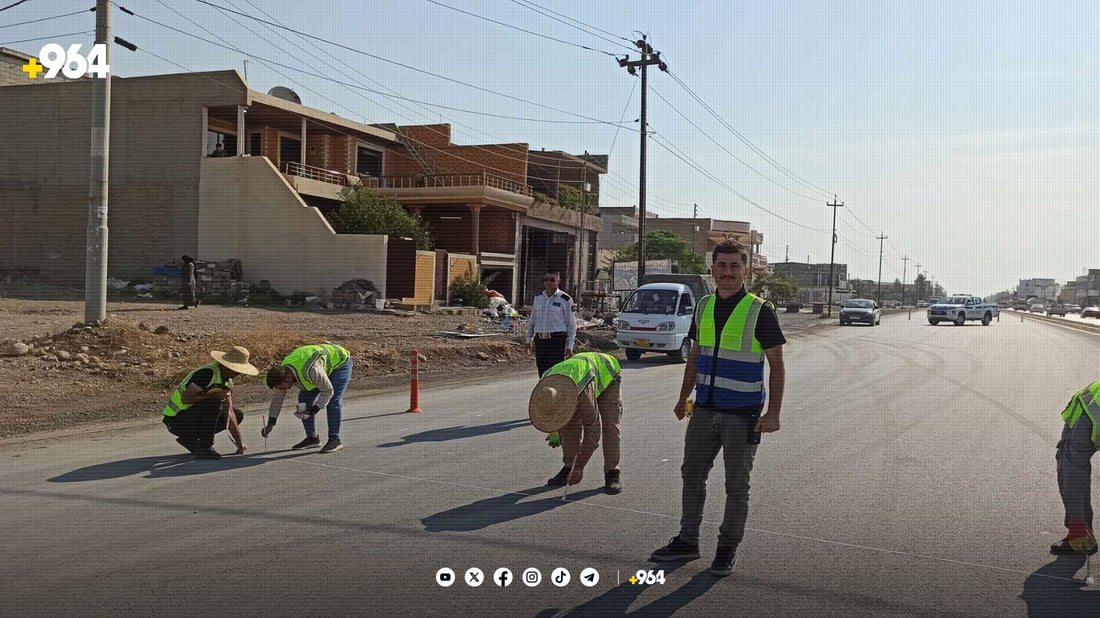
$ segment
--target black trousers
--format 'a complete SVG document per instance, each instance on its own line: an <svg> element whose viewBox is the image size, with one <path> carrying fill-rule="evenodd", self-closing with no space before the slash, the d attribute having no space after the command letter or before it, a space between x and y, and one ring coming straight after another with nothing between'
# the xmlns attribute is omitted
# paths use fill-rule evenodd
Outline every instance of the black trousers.
<svg viewBox="0 0 1100 618"><path fill-rule="evenodd" d="M536 334L533 341L535 358L538 372L540 377L550 368L561 361L565 360L565 347L567 340L567 334L563 332L550 333L549 338L545 339L540 338L540 334Z"/></svg>
<svg viewBox="0 0 1100 618"><path fill-rule="evenodd" d="M214 436L228 427L228 401L207 400L193 405L174 417L164 417L164 422L170 433L181 438L185 446L189 448L205 448L213 446ZM233 409L238 425L243 419L243 414L239 410Z"/></svg>

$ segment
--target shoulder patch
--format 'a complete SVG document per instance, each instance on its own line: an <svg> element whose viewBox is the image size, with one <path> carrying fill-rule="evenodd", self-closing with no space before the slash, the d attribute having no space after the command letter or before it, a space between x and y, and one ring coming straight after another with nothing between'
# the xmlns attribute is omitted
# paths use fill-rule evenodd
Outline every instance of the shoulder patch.
<svg viewBox="0 0 1100 618"><path fill-rule="evenodd" d="M571 297L567 294L563 292L560 294L562 299L569 302L573 302L572 301Z"/></svg>

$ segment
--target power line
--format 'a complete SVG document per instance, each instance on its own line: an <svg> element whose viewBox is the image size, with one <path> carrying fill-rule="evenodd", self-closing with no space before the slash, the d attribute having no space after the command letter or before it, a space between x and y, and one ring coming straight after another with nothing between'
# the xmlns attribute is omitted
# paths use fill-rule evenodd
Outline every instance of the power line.
<svg viewBox="0 0 1100 618"><path fill-rule="evenodd" d="M226 11L248 19L273 26L332 46L396 66L480 91L527 104L602 124L614 124L610 122L564 110L548 105L475 85L470 83L392 60L311 34L306 33L286 26L282 26L239 11L232 10L205 0L194 0L199 3Z"/></svg>
<svg viewBox="0 0 1100 618"><path fill-rule="evenodd" d="M0 25L0 29L13 27L36 23L48 21L85 13L88 12L94 12L94 9L76 11L60 15L32 20L10 24Z"/></svg>
<svg viewBox="0 0 1100 618"><path fill-rule="evenodd" d="M14 3L4 7L0 8L0 12L2 12L20 5L28 1L29 0L19 0L15 2Z"/></svg>
<svg viewBox="0 0 1100 618"><path fill-rule="evenodd" d="M85 30L81 31L68 33L50 36L11 41L0 43L0 46L4 46L37 41L55 39L60 39L80 35L94 34L95 30Z"/></svg>
<svg viewBox="0 0 1100 618"><path fill-rule="evenodd" d="M613 53L593 48L529 30L516 26L495 20L472 12L461 9L433 0L425 0L426 2L479 19L538 37L546 39L581 49L592 51L610 56L615 57Z"/></svg>
<svg viewBox="0 0 1100 618"><path fill-rule="evenodd" d="M516 0L510 0L514 3L522 7L543 15L558 22L582 32L589 34L607 42L624 47L633 52L634 41L599 28L586 24L581 21L541 6L533 2L525 1L521 3ZM594 33L589 30L594 30L609 35L615 38L610 39ZM553 16L555 15L590 29L586 30L578 26ZM619 39L631 45L624 45L614 39Z"/></svg>

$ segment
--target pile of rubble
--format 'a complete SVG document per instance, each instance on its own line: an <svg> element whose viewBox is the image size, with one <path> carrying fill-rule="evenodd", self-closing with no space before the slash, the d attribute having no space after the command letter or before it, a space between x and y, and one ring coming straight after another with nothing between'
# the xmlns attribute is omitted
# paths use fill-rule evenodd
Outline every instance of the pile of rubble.
<svg viewBox="0 0 1100 618"><path fill-rule="evenodd" d="M332 299L332 307L336 309L343 309L360 311L380 309L377 305L377 301L382 300L384 305L384 299L377 298L377 289L371 280L361 279L353 279L342 284L333 290Z"/></svg>
<svg viewBox="0 0 1100 618"><path fill-rule="evenodd" d="M240 259L231 258L219 261L211 261L195 260L195 274L198 287L197 292L200 298L208 296L219 296L226 300L235 300L248 297L249 285L240 281L242 269ZM170 298L178 297L181 286L181 275L184 264L179 260L174 260L154 269L155 278L151 292L155 297Z"/></svg>

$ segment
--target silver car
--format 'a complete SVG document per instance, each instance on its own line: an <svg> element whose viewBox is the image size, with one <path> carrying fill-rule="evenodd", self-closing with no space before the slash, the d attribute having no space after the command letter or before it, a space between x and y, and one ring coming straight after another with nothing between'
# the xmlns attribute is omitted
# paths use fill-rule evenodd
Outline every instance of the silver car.
<svg viewBox="0 0 1100 618"><path fill-rule="evenodd" d="M863 299L852 299L845 302L840 311L839 317L840 325L846 325L850 323L865 323L871 326L875 326L881 322L881 309L873 300Z"/></svg>

